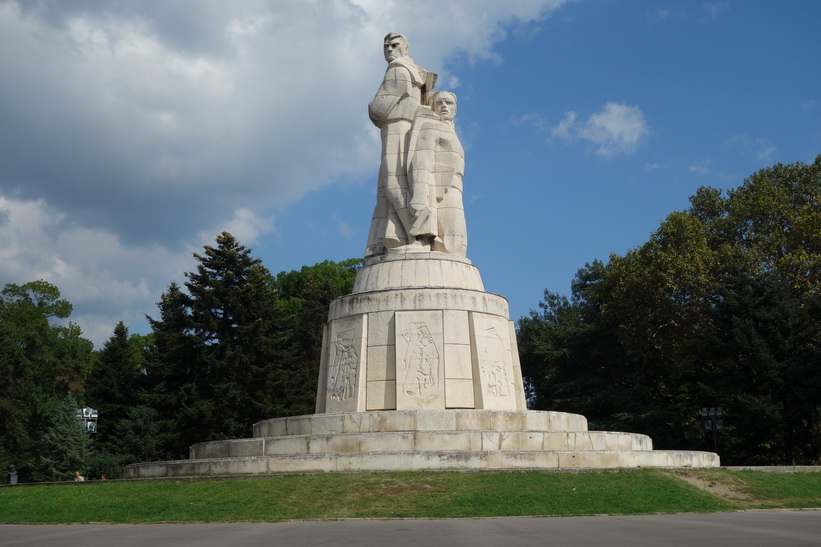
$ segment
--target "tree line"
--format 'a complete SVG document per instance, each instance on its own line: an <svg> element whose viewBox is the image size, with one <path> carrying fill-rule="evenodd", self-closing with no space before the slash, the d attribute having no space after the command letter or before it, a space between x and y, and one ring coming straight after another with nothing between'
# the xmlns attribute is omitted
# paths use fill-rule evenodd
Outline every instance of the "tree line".
<svg viewBox="0 0 821 547"><path fill-rule="evenodd" d="M821 172L821 155L811 164L775 165L750 176L740 187L724 192L703 186L691 198L688 210L671 213L645 243L621 256L611 255L607 262L595 261L580 269L572 282L570 298L547 290L539 308L518 321L519 352L532 408L584 413L595 428L646 433L653 437L656 448L713 450L713 440L703 432L700 408L723 408L725 428L715 436L723 464L821 464Z"/></svg>
<svg viewBox="0 0 821 547"><path fill-rule="evenodd" d="M75 324L62 325L71 313L71 304L60 297L58 288L43 281L6 285L0 300L0 456L3 467L15 465L22 481L69 480L77 469L92 477L120 477L125 464L143 461L186 458L191 443L250 436L252 423L265 418L313 413L324 323L331 300L350 292L361 261L324 262L274 276L229 233L224 232L196 258L196 270L188 273L182 287L172 282L160 298L158 316L149 318L151 331L148 335L130 334L122 321L116 325L110 339L96 353ZM86 406L99 409L97 434L87 435L74 409Z"/></svg>
<svg viewBox="0 0 821 547"><path fill-rule="evenodd" d="M774 165L751 176L739 187L725 193L705 186L692 195L689 209L670 214L646 243L622 255L584 265L572 281L570 298L548 290L538 309L518 321L519 350L530 408L582 413L594 429L643 432L653 437L656 448L712 450L712 442L701 428L701 407L722 407L726 414L725 429L718 434L718 450L725 464L817 464L821 459L821 231L821 155L811 164ZM51 283L7 284L0 295L0 466L16 465L22 481L67 480L78 470L92 477L119 477L126 463L187 457L190 444L212 440L248 437L254 421L279 416L310 414L314 409L323 328L331 300L350 292L361 261L326 262L274 275L229 233L224 232L200 254L182 286L172 282L161 296L148 335L131 334L121 321L98 351L68 319L73 308ZM83 406L99 409L98 433L88 436L73 411Z"/></svg>

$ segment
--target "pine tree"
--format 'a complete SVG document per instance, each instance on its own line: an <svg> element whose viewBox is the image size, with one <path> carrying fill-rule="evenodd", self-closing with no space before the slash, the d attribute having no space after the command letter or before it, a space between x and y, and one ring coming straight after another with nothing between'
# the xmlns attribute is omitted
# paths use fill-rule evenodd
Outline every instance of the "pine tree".
<svg viewBox="0 0 821 547"><path fill-rule="evenodd" d="M96 435L98 443L106 444L110 442L117 422L127 417L129 409L140 404L137 397L140 382L142 381L144 363L139 351L129 340L128 330L121 320L115 327L113 335L104 345L85 384L87 404L99 410L100 418Z"/></svg>
<svg viewBox="0 0 821 547"><path fill-rule="evenodd" d="M194 254L199 263L195 272L186 274L186 294L173 284L160 303L161 319L152 321L156 346L148 374L156 389L156 394L147 398L158 414L164 446L178 456L184 455L191 443L248 436L252 423L271 416L277 405L276 379L280 366L280 340L275 291L269 282L270 274L231 234L224 232L217 238L217 247L206 246L204 255Z"/></svg>
<svg viewBox="0 0 821 547"><path fill-rule="evenodd" d="M51 420L50 426L41 439L41 445L35 478L39 480L52 481L66 480L78 471L82 472L85 460L89 453L90 442L82 421L76 415L78 404L72 394L68 394L57 408Z"/></svg>

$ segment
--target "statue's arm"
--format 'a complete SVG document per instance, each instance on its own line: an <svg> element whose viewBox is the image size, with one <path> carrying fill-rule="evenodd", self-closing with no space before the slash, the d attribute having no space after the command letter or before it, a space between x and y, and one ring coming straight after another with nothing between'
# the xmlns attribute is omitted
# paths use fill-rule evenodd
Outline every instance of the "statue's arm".
<svg viewBox="0 0 821 547"><path fill-rule="evenodd" d="M413 85L409 71L405 68L401 66L395 66L389 68L386 72L385 77L373 100L368 105L369 116L372 122L379 128L390 119L390 113L403 97L410 95Z"/></svg>

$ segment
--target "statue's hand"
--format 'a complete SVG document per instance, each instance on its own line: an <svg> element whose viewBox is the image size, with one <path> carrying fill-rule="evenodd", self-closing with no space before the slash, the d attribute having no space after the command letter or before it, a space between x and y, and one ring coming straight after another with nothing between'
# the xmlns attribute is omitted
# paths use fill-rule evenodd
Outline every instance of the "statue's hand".
<svg viewBox="0 0 821 547"><path fill-rule="evenodd" d="M408 204L415 219L420 217L424 212L425 214L429 213L429 208L425 204L421 203L416 203L412 202Z"/></svg>

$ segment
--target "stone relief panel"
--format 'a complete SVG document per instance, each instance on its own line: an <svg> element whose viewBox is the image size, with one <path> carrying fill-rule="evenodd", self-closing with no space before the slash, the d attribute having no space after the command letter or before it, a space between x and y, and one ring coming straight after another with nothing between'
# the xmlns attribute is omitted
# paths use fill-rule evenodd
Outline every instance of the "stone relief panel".
<svg viewBox="0 0 821 547"><path fill-rule="evenodd" d="M413 409L445 409L444 388L444 349L441 311L419 311L417 312L396 312L396 401L398 410Z"/></svg>
<svg viewBox="0 0 821 547"><path fill-rule="evenodd" d="M506 318L471 312L471 342L474 374L475 390L476 408L505 410L517 408L515 381L510 344L508 320Z"/></svg>
<svg viewBox="0 0 821 547"><path fill-rule="evenodd" d="M352 412L365 410L365 373L367 316L354 316L354 317L333 321L329 326L326 385L326 412Z"/></svg>

